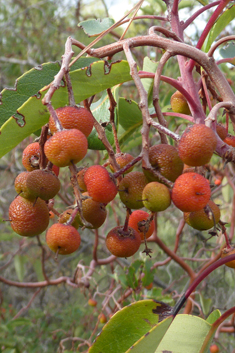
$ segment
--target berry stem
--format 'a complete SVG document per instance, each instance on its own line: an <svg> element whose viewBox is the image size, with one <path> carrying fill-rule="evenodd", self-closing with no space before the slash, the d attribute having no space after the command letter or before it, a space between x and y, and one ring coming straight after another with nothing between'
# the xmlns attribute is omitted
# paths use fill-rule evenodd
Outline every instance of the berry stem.
<svg viewBox="0 0 235 353"><path fill-rule="evenodd" d="M128 207L127 209L126 213L126 217L125 222L123 227L123 231L126 232L128 231L128 228L129 218L131 211Z"/></svg>
<svg viewBox="0 0 235 353"><path fill-rule="evenodd" d="M143 156L139 155L121 169L120 169L114 173L113 172L113 177L116 178L117 178L121 175L125 173L126 169L127 170L134 165L143 158L141 157Z"/></svg>
<svg viewBox="0 0 235 353"><path fill-rule="evenodd" d="M63 128L58 117L56 112L51 103L50 102L46 104L47 106L47 108L54 121L57 131L62 131L63 129Z"/></svg>
<svg viewBox="0 0 235 353"><path fill-rule="evenodd" d="M68 71L66 72L65 73L65 78L67 86L69 101L69 105L72 106L76 106L74 95L72 87L71 79Z"/></svg>
<svg viewBox="0 0 235 353"><path fill-rule="evenodd" d="M114 138L116 149L116 153L121 153L121 151L117 135L117 131L114 119L115 117L115 113L114 115L115 109L115 108L117 105L116 101L115 101L111 90L110 87L107 91L110 103L109 112L110 110L110 123L112 127Z"/></svg>

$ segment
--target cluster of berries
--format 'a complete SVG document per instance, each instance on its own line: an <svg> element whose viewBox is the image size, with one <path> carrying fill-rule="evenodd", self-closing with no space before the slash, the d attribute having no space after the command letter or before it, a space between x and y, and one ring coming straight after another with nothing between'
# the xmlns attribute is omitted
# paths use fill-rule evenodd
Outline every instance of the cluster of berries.
<svg viewBox="0 0 235 353"><path fill-rule="evenodd" d="M126 225L113 228L108 234L106 240L107 247L111 253L119 257L129 257L138 251L140 244L153 234L154 230L153 213L166 210L170 206L172 201L177 208L184 212L186 222L192 227L202 230L210 229L218 223L220 218L220 211L217 205L210 199L211 193L209 182L204 176L195 172L195 167L202 166L209 162L216 147L217 141L216 135L208 126L197 124L187 128L179 141L178 148L164 144L153 145L149 150L149 160L151 168L140 171L132 171L134 157L127 153L120 153L115 156L121 172L112 174L102 165L94 165L76 171L76 180L81 202L80 207L76 203L58 216L58 223L53 224L47 231L46 238L48 246L55 252L62 254L68 254L74 252L79 247L81 239L77 227L99 228L104 222L107 216L106 205L110 202L119 194L120 199L127 209ZM49 210L48 206L60 189L60 182L58 178L58 171L59 167L73 166L84 158L88 149L87 137L93 128L94 120L92 115L86 108L68 107L56 109L57 119L50 117L49 128L52 135L45 143L43 147L37 142L31 144L23 152L22 162L27 171L19 174L15 181L15 188L18 195L10 205L9 212L12 227L15 232L24 236L34 236L40 234L48 227L49 219ZM47 167L39 170L40 160L43 154L48 161ZM183 170L186 164L189 172ZM141 210L144 206L148 212ZM174 186L169 189L169 183Z"/></svg>

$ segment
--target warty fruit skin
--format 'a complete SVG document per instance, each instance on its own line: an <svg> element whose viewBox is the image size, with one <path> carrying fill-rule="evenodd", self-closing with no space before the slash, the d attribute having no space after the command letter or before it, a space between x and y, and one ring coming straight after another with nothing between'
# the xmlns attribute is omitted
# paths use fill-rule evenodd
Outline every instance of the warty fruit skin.
<svg viewBox="0 0 235 353"><path fill-rule="evenodd" d="M106 245L109 251L114 255L118 257L129 257L135 254L138 250L140 246L141 242L141 238L139 234L133 229L129 227L128 227L127 231L123 232L123 226L119 226L114 228L113 228L108 234L106 238Z"/></svg>
<svg viewBox="0 0 235 353"><path fill-rule="evenodd" d="M197 173L185 173L178 177L174 184L172 191L172 200L175 205L179 209L184 212L189 212L198 211L202 209L206 206L209 201L211 194L210 186L207 180L201 175Z"/></svg>
<svg viewBox="0 0 235 353"><path fill-rule="evenodd" d="M209 162L212 156L217 144L217 140L216 135L213 130L203 124L197 124L187 127L180 139L178 147L179 156L184 163L190 166L200 166L204 165Z"/></svg>
<svg viewBox="0 0 235 353"><path fill-rule="evenodd" d="M146 222L145 222L150 216L146 211L140 210L136 210L132 212L129 218L128 226L132 228L138 232L141 237L141 240L144 240L144 231L147 230L145 233L145 238L147 239L153 234L154 228L154 223L153 219L149 224L149 226L146 230L145 228Z"/></svg>
<svg viewBox="0 0 235 353"><path fill-rule="evenodd" d="M49 212L47 206L45 202L39 198L36 200L31 201L24 198L20 196L17 196L10 205L9 210L9 217L12 229L18 234L22 236L26 236L30 237L38 235L42 233L48 227L49 221Z"/></svg>
<svg viewBox="0 0 235 353"><path fill-rule="evenodd" d="M156 182L149 182L145 187L143 191L142 197L143 199L143 203L146 208L153 212L158 212L166 210L170 205L171 203L171 197L169 189L163 184Z"/></svg>
<svg viewBox="0 0 235 353"><path fill-rule="evenodd" d="M40 151L40 146L38 142L36 142L29 144L24 150L22 156L22 163L24 167L25 167L27 171L32 171L36 169L39 169Z"/></svg>
<svg viewBox="0 0 235 353"><path fill-rule="evenodd" d="M61 107L56 109L56 112L61 124L62 125L64 129L77 129L81 131L87 138L91 132L93 128L94 123L94 119L91 113L86 108L74 106L64 106L66 107ZM50 115L49 122L49 127L52 134L53 134L58 131L57 130L54 121L54 120Z"/></svg>
<svg viewBox="0 0 235 353"><path fill-rule="evenodd" d="M147 183L147 180L145 176L142 172L134 171L125 175L125 176L120 183L118 188L121 201L129 208L132 209L139 209L143 207L142 194L143 190Z"/></svg>
<svg viewBox="0 0 235 353"><path fill-rule="evenodd" d="M152 167L158 171L167 179L173 182L177 179L178 176L182 174L183 169L184 165L179 156L177 149L173 146L165 144L159 144L157 145L153 145L149 150L149 160ZM149 181L156 181L160 182L159 178L153 175L150 171L144 170L146 176Z"/></svg>
<svg viewBox="0 0 235 353"><path fill-rule="evenodd" d="M209 218L203 207L201 210L192 212L185 213L184 216L185 222L193 228L199 230L206 230L210 229L215 226L214 225L213 217ZM219 222L220 218L220 210L218 206L211 200L209 200L208 205L211 209L214 215L216 225Z"/></svg>
<svg viewBox="0 0 235 353"><path fill-rule="evenodd" d="M171 97L171 99L170 101L173 112L189 115L191 115L191 112L188 105L187 101L184 96L180 91L176 91Z"/></svg>
<svg viewBox="0 0 235 353"><path fill-rule="evenodd" d="M88 143L86 138L84 134L80 131L76 129L72 129L70 130L64 130L56 132L49 140L47 140L44 146L44 150L45 154L49 161L50 161L55 165L59 167L64 167L69 166L72 162L75 164L82 160L85 156L87 152L88 147Z"/></svg>
<svg viewBox="0 0 235 353"><path fill-rule="evenodd" d="M46 241L49 248L54 252L59 254L64 255L70 254L76 251L79 247L81 242L81 238L79 233L73 226L60 223L55 223L47 230L46 237Z"/></svg>
<svg viewBox="0 0 235 353"><path fill-rule="evenodd" d="M59 192L60 188L60 182L58 178L53 172L46 170L38 169L40 170L31 171L26 180L26 186L28 189L31 195L36 198L39 197L44 200L46 201L55 197L58 192Z"/></svg>
<svg viewBox="0 0 235 353"><path fill-rule="evenodd" d="M233 248L228 249L228 247L227 249L226 247L222 249L221 258L223 258L230 255L235 254L235 249ZM226 266L231 268L235 268L235 260L231 260L233 261L230 261L224 264L226 265Z"/></svg>
<svg viewBox="0 0 235 353"><path fill-rule="evenodd" d="M89 196L95 201L100 202L106 204L113 200L115 197L117 193L117 187L115 181L111 176L107 170L103 167L99 165L94 165L90 167L89 167L85 173L84 176L84 180Z"/></svg>
<svg viewBox="0 0 235 353"><path fill-rule="evenodd" d="M131 155L127 153L119 153L115 155L116 160L121 170L124 167L134 159L135 158ZM133 165L132 167L131 167L122 174L126 174L132 171L134 167ZM114 171L114 170L112 166L110 164L110 168L113 173Z"/></svg>
<svg viewBox="0 0 235 353"><path fill-rule="evenodd" d="M31 194L26 185L26 182L27 178L31 172L26 171L21 173L16 177L14 184L17 194L26 199L36 200L35 199L35 197L31 195Z"/></svg>

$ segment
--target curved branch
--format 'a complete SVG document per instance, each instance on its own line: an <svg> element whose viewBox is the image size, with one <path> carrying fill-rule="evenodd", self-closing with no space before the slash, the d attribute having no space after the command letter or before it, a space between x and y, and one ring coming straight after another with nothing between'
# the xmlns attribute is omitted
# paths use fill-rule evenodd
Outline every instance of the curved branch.
<svg viewBox="0 0 235 353"><path fill-rule="evenodd" d="M217 47L223 43L228 41L235 40L235 35L230 35L232 36L227 36L222 38L215 43L210 49L208 52L208 57L211 57L216 49L217 49Z"/></svg>

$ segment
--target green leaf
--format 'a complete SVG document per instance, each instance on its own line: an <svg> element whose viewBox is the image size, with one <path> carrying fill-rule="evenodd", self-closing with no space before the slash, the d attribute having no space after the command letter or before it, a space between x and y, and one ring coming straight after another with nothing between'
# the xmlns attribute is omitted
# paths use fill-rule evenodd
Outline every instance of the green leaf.
<svg viewBox="0 0 235 353"><path fill-rule="evenodd" d="M154 79L150 78L143 78L145 79L141 79L141 80L146 91L148 95L149 105L151 101L152 103L152 91L153 87ZM158 64L158 62L155 62L151 60L147 57L144 58L143 67L143 71L154 73L156 72Z"/></svg>
<svg viewBox="0 0 235 353"><path fill-rule="evenodd" d="M118 109L119 123L123 128L124 130L129 131L133 131L142 125L142 115L137 103L135 101L131 100L127 100L124 98L119 98L118 105Z"/></svg>
<svg viewBox="0 0 235 353"><path fill-rule="evenodd" d="M234 43L231 43L231 42L225 47L227 48L224 48L220 49L220 55L224 58L233 58L233 60L232 64L235 65L235 47Z"/></svg>
<svg viewBox="0 0 235 353"><path fill-rule="evenodd" d="M32 96L22 105L17 110L17 114L14 114L14 118L10 117L3 125L0 131L0 158L7 153L25 138L42 127L46 123L48 122L49 114L46 108L41 101L48 89L42 87L37 96ZM129 65L127 61L114 62L110 64L104 61L99 61L91 64L89 67L76 70L70 72L71 79L76 103L78 103L87 98L106 89L127 81L131 80ZM66 87L61 86L55 93L52 99L52 103L55 108L68 104L68 95ZM1 104L0 106L0 116L1 114Z"/></svg>
<svg viewBox="0 0 235 353"><path fill-rule="evenodd" d="M203 343L207 337L210 332L211 326L208 322L198 317L184 314L181 314L176 316L157 349L156 349L155 353L161 353L167 351L174 353L199 353ZM212 339L212 337L210 337L209 344ZM207 352L207 350L204 351Z"/></svg>
<svg viewBox="0 0 235 353"><path fill-rule="evenodd" d="M109 125L110 118L110 114L109 109L110 103L109 98L106 92L107 91L103 92L102 97L95 103L91 105L91 109L92 113L98 122L104 124L109 124L105 126L105 130L106 136L111 145L114 143L114 138L111 125ZM105 147L98 137L98 135L95 129L94 127L91 133L88 138L88 148L94 150L103 150L106 148ZM111 90L115 100L117 100L117 95L119 86L116 86ZM115 112L116 114L116 110L115 108Z"/></svg>
<svg viewBox="0 0 235 353"><path fill-rule="evenodd" d="M218 19L214 25L209 33L203 46L203 50L206 52L208 52L212 44L219 35L223 30L235 17L235 5L233 5L225 11L224 12Z"/></svg>
<svg viewBox="0 0 235 353"><path fill-rule="evenodd" d="M140 338L126 353L141 353L145 352L150 353L154 353L156 349L156 348L160 343L162 339L170 325L172 321L172 317L168 317L168 318L159 323L158 325L153 328L145 335Z"/></svg>
<svg viewBox="0 0 235 353"><path fill-rule="evenodd" d="M122 309L112 316L99 335L96 339L95 343L90 347L89 353L124 353L143 336L146 334L158 323L159 315L154 313L153 310L157 309L162 303L157 303L152 300L144 300L132 304Z"/></svg>
<svg viewBox="0 0 235 353"><path fill-rule="evenodd" d="M43 281L45 279L43 273L42 268L42 264L41 260L37 259L36 259L33 264L33 267L36 273L38 281Z"/></svg>
<svg viewBox="0 0 235 353"><path fill-rule="evenodd" d="M226 176L224 179L223 177L222 184L222 194L225 202L229 203L232 199L232 189L230 185L229 185Z"/></svg>
<svg viewBox="0 0 235 353"><path fill-rule="evenodd" d="M207 0L197 0L198 2L204 6L208 4L210 2Z"/></svg>
<svg viewBox="0 0 235 353"><path fill-rule="evenodd" d="M202 308L203 313L207 316L210 311L211 306L212 304L212 300L210 298L206 298L201 294L199 294L200 301Z"/></svg>
<svg viewBox="0 0 235 353"><path fill-rule="evenodd" d="M25 273L25 269L24 265L25 261L25 257L21 255L16 255L14 258L14 264L17 275L18 278L20 282L23 282L24 277Z"/></svg>
<svg viewBox="0 0 235 353"><path fill-rule="evenodd" d="M80 22L77 27L81 27L84 31L89 37L96 36L103 32L104 31L110 28L115 22L112 18L106 18L102 19L92 19Z"/></svg>
<svg viewBox="0 0 235 353"><path fill-rule="evenodd" d="M10 329L12 329L19 326L32 326L32 321L30 319L24 318L18 318L16 319L11 321L7 323L7 327Z"/></svg>
<svg viewBox="0 0 235 353"><path fill-rule="evenodd" d="M219 310L217 309L215 310L210 314L206 320L208 323L213 324L216 320L220 318L221 314Z"/></svg>

